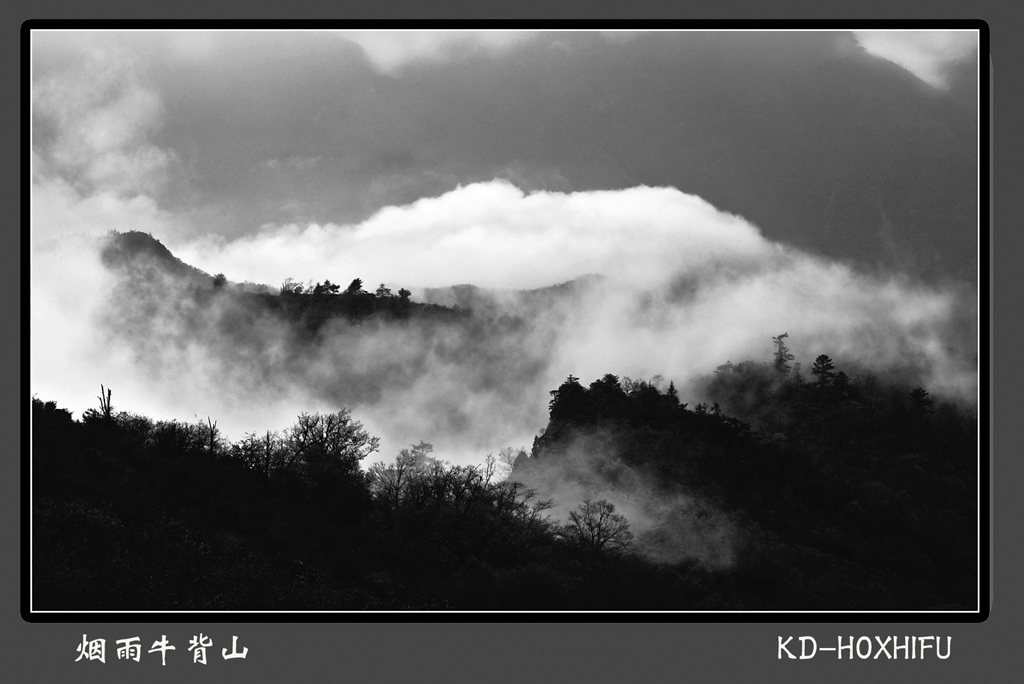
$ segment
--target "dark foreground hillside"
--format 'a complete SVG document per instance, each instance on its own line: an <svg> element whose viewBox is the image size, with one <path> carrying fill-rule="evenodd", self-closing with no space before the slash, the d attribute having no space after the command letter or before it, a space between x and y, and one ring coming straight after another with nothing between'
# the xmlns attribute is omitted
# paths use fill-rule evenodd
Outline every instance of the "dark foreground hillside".
<svg viewBox="0 0 1024 684"><path fill-rule="evenodd" d="M866 376L850 379L827 368L811 382L753 363L721 369L708 383L723 401L744 397L740 421L717 405L688 408L671 386L607 376L585 387L572 377L552 393L550 423L530 454L506 450L479 466L456 466L432 458L430 445L422 443L367 468L378 443L349 412L301 415L290 429L225 440L211 418L194 424L157 421L112 408L110 392L79 421L53 403L32 400L33 520L33 608L40 610L831 610L973 610L976 606L976 421L952 405L935 403L922 388L885 387Z"/></svg>
<svg viewBox="0 0 1024 684"><path fill-rule="evenodd" d="M972 610L977 592L977 422L965 411L947 403L936 404L924 389L891 386L868 374L853 380L832 371L830 359L819 357L830 365L810 383L761 363L724 366L708 381L708 392L736 413L729 415L718 402L689 409L670 386L664 393L654 385L606 375L585 388L572 376L552 394L551 423L534 445L533 458L519 462L512 476L547 495L556 491L581 491L575 464L586 464L588 475L581 492L590 496L607 496L637 510L645 532L635 540L649 556L705 563L748 590L722 599L732 607L780 610L904 610Z"/></svg>

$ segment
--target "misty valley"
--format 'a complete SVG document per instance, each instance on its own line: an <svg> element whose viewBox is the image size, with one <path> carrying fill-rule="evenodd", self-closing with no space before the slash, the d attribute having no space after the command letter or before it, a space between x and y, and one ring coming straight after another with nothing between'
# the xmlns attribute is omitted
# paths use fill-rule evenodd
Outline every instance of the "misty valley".
<svg viewBox="0 0 1024 684"><path fill-rule="evenodd" d="M945 349L916 343L930 324L925 318L868 316L884 344L854 325L801 338L782 321L759 345L715 346L727 328L706 327L683 340L658 374L632 379L621 370L617 344L644 345L647 332L696 328L689 311L706 312L708 293L743 281L752 267L734 264L643 290L597 274L531 290L497 290L467 285L411 291L399 283L375 285L349 273L337 282L236 283L188 265L148 233L114 232L78 245L96 256L95 336L83 341L105 369L132 367L150 384L179 388L184 401L215 393L225 414L167 415L167 405L150 404L156 416L132 407L140 385L124 392L114 377L94 377L99 402L78 417L49 396L33 396L31 413L33 598L37 611L972 611L978 606L978 412L971 385L949 380L978 372L969 326L960 321L941 331ZM625 327L636 332L601 344L600 332ZM292 423L269 423L282 413L259 408L285 407ZM41 258L68 248L68 243L40 247ZM709 362L720 349L751 353Z"/></svg>

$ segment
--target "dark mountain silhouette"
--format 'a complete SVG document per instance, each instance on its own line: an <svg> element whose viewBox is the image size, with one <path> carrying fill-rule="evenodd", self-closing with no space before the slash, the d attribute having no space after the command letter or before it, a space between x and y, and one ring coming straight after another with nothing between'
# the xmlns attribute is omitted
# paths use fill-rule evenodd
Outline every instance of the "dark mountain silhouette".
<svg viewBox="0 0 1024 684"><path fill-rule="evenodd" d="M252 291L252 286L204 276L197 282L152 236L110 234L104 249L118 258L107 260L120 277L106 297L96 320L103 332L134 353L137 372L161 376L184 363L183 350L195 350L214 371L207 371L196 380L204 383L208 373L215 373L221 396L297 391L327 404L358 409L404 393L412 402L399 420L402 439L440 433L478 444L493 436L494 425L470 420L476 405L500 401L521 408L520 398L534 389L548 366L551 332L520 311L486 309L486 297L480 297L480 310L465 308L467 300L449 305L415 300L406 288L368 285L374 292L364 291L356 273L338 274L338 281L351 284L343 289L331 283L302 284L289 280L273 291ZM513 412L501 429L510 431L523 422L522 414ZM417 391L435 393L425 401ZM544 305L554 305L558 297L549 297ZM450 386L452 391L438 392L437 386Z"/></svg>
<svg viewBox="0 0 1024 684"><path fill-rule="evenodd" d="M288 287L272 288L266 285L224 282L222 287L244 305L280 315L293 322L302 321L314 332L334 318L346 318L355 322L377 313L388 317L431 316L456 319L472 315L486 319L505 316L510 308L526 314L575 298L603 278L596 275L587 275L567 282L531 290L507 291L490 290L469 284L425 289L427 303L415 302L390 287L385 295L360 289L356 292L342 291L336 285L333 291L289 280ZM120 232L112 231L103 238L100 253L104 266L136 285L145 282L158 289L167 288L173 291L183 288L218 289L215 277L182 261L151 234L137 231ZM135 291L133 297L151 296L153 292Z"/></svg>
<svg viewBox="0 0 1024 684"><path fill-rule="evenodd" d="M549 416L529 455L509 450L510 478L500 483L492 466L456 466L432 459L424 442L364 476L354 465L353 449L315 437L326 416L304 414L284 433L252 433L228 443L214 422L157 421L109 406L76 419L52 402L32 400L34 580L38 607L57 610L522 610L970 610L975 606L978 531L977 422L969 409L933 399L925 388L857 371L820 356L807 383L785 365L756 360L724 365L702 382L702 404L657 379L635 381L608 374L586 385L572 376L550 393ZM526 49L508 58L463 63L456 84L449 67L416 66L421 78L383 87L376 97L394 111L414 106L420 116L394 134L393 166L407 167L429 160L443 173L480 181L511 168L525 186L566 190L670 184L754 221L769 237L871 267L904 269L929 278L973 278L978 248L975 133L969 73L955 70L949 96L859 49L848 34L794 34L782 42L764 33L645 35L622 44L614 60L595 48L596 35L541 36L537 43L566 42L558 60L548 50ZM429 290L425 304L392 285L322 283L258 290L186 265L149 234L129 231L103 237L102 263L122 277L100 322L132 345L138 368L174 372L199 348L226 395L309 387L309 397L359 409L394 390L450 377L429 374L433 362L458 379L420 408L381 402L382 410L420 412L437 431L465 429L464 402L479 399L496 423L506 408L521 405L545 370L545 342L530 314L579 298L598 276L529 291L495 292L469 285ZM589 516L605 514L619 528L612 544L584 535Z"/></svg>
<svg viewBox="0 0 1024 684"><path fill-rule="evenodd" d="M926 391L864 373L852 378L831 372L831 361L823 355L816 369L820 379L808 384L792 373L780 373L768 363L727 364L705 380L715 404L682 405L673 386L606 375L586 387L571 375L552 395L549 424L535 442L531 458L517 459L511 477L536 490L541 498L587 497L609 499L626 511L636 533L636 546L649 557L675 563L696 562L731 576L739 592L754 590L747 599L762 607L782 608L783 604L823 610L828 605L882 609L973 606L976 597L977 537L976 421L969 412L948 403L934 404Z"/></svg>
<svg viewBox="0 0 1024 684"><path fill-rule="evenodd" d="M111 294L110 329L135 342L141 364L167 365L174 349L202 347L218 365L217 383L241 393L297 384L343 408L337 414L306 414L284 432L255 431L229 442L212 416L194 423L149 418L126 411L101 390L101 410L87 410L78 422L52 402L33 400L34 558L38 605L51 609L400 610L972 610L977 590L977 421L969 409L939 400L899 377L877 377L819 355L806 382L789 363L783 334L776 337L776 359L724 364L696 386L709 403L693 404L670 382L604 376L585 386L572 376L550 393L548 420L529 452L509 449L481 466L460 466L433 459L424 441L363 473L356 464L379 444L357 421L360 405L375 404L387 390L432 381L425 354L459 373L458 388L415 408L432 431L467 430L463 402L495 397L483 417L498 423L501 412L521 404L544 368L529 316L495 315L508 297L523 311L573 302L597 277L524 292L496 293L465 285L437 291L453 305L413 303L403 288L399 296L325 283L254 293L186 266L149 234L112 233L103 238L103 261L123 278ZM382 355L359 356L367 341L386 348Z"/></svg>
<svg viewBox="0 0 1024 684"><path fill-rule="evenodd" d="M742 362L707 379L717 397L761 418L754 425L729 415L717 404L687 407L671 384L606 375L585 387L572 376L551 393L550 422L529 456L507 449L510 476L502 481L494 458L479 466L456 466L430 457L431 445L422 442L363 473L356 466L377 445L350 413L301 415L285 432L255 433L229 444L210 419L195 424L160 421L110 407L110 394L78 422L54 403L33 399L35 605L52 610L820 610L974 610L977 592L976 421L955 407L930 400L927 390L823 371L815 384L775 370L768 363Z"/></svg>
<svg viewBox="0 0 1024 684"><path fill-rule="evenodd" d="M203 271L185 263L175 256L160 242L147 233L136 231L118 232L112 231L103 239L100 253L101 261L108 269L134 278L153 279L158 277L169 278L181 284L210 285L214 278Z"/></svg>
<svg viewBox="0 0 1024 684"><path fill-rule="evenodd" d="M377 314L393 317L406 317L411 314L459 314L445 307L411 302L406 294L388 292L372 293L361 290L340 292L340 286L331 287L330 280L313 287L290 281L277 292L266 285L230 283L221 273L214 277L182 261L151 234L136 231L120 232L112 231L102 239L100 254L102 265L123 278L122 284L132 286L124 293L134 299L151 298L159 295L160 291L179 294L185 291L205 302L212 292L233 297L233 303L249 308L253 314L263 312L280 315L286 320L303 323L314 333L330 320L339 316L358 320Z"/></svg>

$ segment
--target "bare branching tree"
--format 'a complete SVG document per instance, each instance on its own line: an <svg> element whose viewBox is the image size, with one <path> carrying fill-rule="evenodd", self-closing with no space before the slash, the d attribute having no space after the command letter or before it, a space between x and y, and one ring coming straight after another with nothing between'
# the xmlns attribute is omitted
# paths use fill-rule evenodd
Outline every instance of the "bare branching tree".
<svg viewBox="0 0 1024 684"><path fill-rule="evenodd" d="M105 388L101 383L101 393L98 398L100 402L102 418L108 421L112 419L112 406L111 402L112 390ZM105 393L105 399L104 396L104 391Z"/></svg>
<svg viewBox="0 0 1024 684"><path fill-rule="evenodd" d="M516 460L521 457L526 458L526 449L522 448L505 447L499 451L497 458L497 473L500 478L504 479L509 477L512 473L514 469Z"/></svg>
<svg viewBox="0 0 1024 684"><path fill-rule="evenodd" d="M616 514L614 505L606 500L594 501L587 499L569 514L569 521L563 528L563 534L573 543L594 553L606 552L615 554L623 552L631 545L633 537L627 519L622 515Z"/></svg>
<svg viewBox="0 0 1024 684"><path fill-rule="evenodd" d="M201 420L198 425L198 428L201 433L206 450L211 455L215 455L219 453L221 444L220 432L217 426L217 422L208 417L205 425Z"/></svg>
<svg viewBox="0 0 1024 684"><path fill-rule="evenodd" d="M412 479L419 464L416 454L408 449L402 449L394 462L389 464L379 461L372 464L368 471L371 491L378 500L385 504L388 510L394 510L398 508L405 502Z"/></svg>
<svg viewBox="0 0 1024 684"><path fill-rule="evenodd" d="M204 441L198 426L174 420L160 421L155 425L151 435L152 444L157 450L169 455L178 455L196 452L202 448Z"/></svg>
<svg viewBox="0 0 1024 684"><path fill-rule="evenodd" d="M279 474L284 471L289 460L289 455L285 444L279 433L267 430L262 436L252 433L246 434L242 440L232 446L232 455L240 459L250 468L264 475L268 480L274 478Z"/></svg>
<svg viewBox="0 0 1024 684"><path fill-rule="evenodd" d="M286 467L296 467L310 475L321 474L328 471L355 472L361 459L379 450L379 438L369 435L360 422L353 419L349 409L343 409L335 413L324 414L316 413L301 413L297 423L286 432L285 441L289 453Z"/></svg>
<svg viewBox="0 0 1024 684"><path fill-rule="evenodd" d="M111 399L112 391L106 388L101 383L101 392L98 397L100 404L100 409L90 408L85 410L83 414L83 419L88 422L98 421L103 425L108 427L114 423L114 417L112 409Z"/></svg>

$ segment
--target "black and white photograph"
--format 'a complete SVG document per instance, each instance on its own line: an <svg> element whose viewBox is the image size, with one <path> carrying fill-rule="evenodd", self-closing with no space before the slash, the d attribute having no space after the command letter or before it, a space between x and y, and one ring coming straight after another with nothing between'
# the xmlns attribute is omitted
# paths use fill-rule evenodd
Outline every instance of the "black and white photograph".
<svg viewBox="0 0 1024 684"><path fill-rule="evenodd" d="M987 27L981 22L732 26L644 22L418 28L253 24L176 28L29 23L25 50L27 338L27 621L109 614L335 616L353 621L455 616L500 621L524 614L700 619L833 615L966 620L987 618L988 536L988 311Z"/></svg>

